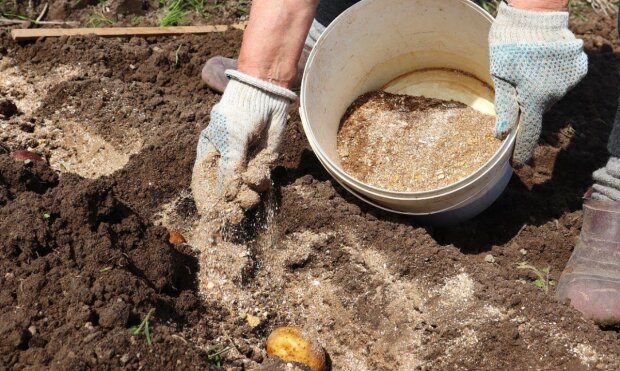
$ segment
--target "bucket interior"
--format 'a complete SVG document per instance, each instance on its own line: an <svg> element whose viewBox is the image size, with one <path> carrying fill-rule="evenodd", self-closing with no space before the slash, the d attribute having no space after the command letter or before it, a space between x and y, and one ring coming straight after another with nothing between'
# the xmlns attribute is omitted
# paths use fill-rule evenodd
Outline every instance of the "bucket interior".
<svg viewBox="0 0 620 371"><path fill-rule="evenodd" d="M365 0L352 7L330 24L310 55L302 83L301 112L307 135L317 154L346 176L340 165L336 141L340 120L349 105L360 95L369 91L383 89L390 92L461 101L482 112L494 114L492 83L489 71L488 34L492 18L489 14L467 0Z"/></svg>

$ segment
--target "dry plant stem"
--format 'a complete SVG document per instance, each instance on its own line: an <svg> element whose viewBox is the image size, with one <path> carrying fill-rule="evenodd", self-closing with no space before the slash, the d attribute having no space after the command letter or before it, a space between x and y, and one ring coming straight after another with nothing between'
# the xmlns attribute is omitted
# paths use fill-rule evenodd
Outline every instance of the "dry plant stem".
<svg viewBox="0 0 620 371"><path fill-rule="evenodd" d="M42 20L46 13L49 6L49 3L46 3L43 8L41 12L37 18L36 17L35 23L39 23Z"/></svg>
<svg viewBox="0 0 620 371"><path fill-rule="evenodd" d="M342 120L337 140L339 158L345 171L361 181L383 189L406 192L425 191L444 187L463 179L477 170L487 162L499 148L501 142L492 135L494 117L480 113L461 103L427 98L398 95L382 92L370 92L361 96L350 106Z"/></svg>

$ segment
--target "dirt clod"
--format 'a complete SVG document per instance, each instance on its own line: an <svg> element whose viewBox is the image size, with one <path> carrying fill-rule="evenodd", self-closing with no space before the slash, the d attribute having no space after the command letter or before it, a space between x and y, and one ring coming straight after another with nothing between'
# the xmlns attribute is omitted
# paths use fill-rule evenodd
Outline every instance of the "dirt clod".
<svg viewBox="0 0 620 371"><path fill-rule="evenodd" d="M12 100L5 98L0 98L0 118L8 119L10 118L18 112L18 108Z"/></svg>

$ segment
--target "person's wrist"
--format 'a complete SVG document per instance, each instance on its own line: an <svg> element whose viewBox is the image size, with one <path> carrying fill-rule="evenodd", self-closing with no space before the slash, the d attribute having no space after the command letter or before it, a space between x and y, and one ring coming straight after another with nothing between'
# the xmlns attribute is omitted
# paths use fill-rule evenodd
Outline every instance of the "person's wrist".
<svg viewBox="0 0 620 371"><path fill-rule="evenodd" d="M297 75L297 71L291 71L287 72L278 70L271 67L264 67L247 65L239 61L237 70L245 74L259 79L269 83L289 89L292 85Z"/></svg>
<svg viewBox="0 0 620 371"><path fill-rule="evenodd" d="M533 11L549 12L552 11L568 11L568 0L507 0L508 4L512 7L519 9Z"/></svg>

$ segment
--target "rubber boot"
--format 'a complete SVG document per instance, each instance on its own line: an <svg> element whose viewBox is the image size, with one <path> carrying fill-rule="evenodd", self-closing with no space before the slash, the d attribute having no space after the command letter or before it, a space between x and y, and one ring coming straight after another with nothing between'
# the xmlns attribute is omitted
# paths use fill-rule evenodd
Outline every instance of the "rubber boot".
<svg viewBox="0 0 620 371"><path fill-rule="evenodd" d="M234 59L228 58L221 56L217 56L209 59L203 67L201 75L204 82L212 89L222 94L229 80L225 73L226 69L236 69L237 65L237 61Z"/></svg>
<svg viewBox="0 0 620 371"><path fill-rule="evenodd" d="M579 240L566 267L561 275L556 292L557 298L563 302L568 302L585 316L600 325L620 325L620 202L589 199L584 202L583 225Z"/></svg>

